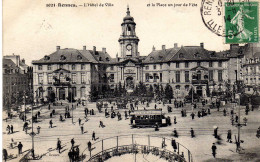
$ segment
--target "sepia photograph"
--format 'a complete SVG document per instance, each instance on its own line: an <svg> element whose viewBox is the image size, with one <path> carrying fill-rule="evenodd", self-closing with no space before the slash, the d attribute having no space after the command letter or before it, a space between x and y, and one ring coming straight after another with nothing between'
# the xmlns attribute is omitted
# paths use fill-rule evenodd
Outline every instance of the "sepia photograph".
<svg viewBox="0 0 260 162"><path fill-rule="evenodd" d="M48 162L176 162L260 162L260 54L259 31L259 0L123 0L26 0L12 1L2 0L2 7L2 118L2 162L27 162L31 161Z"/></svg>

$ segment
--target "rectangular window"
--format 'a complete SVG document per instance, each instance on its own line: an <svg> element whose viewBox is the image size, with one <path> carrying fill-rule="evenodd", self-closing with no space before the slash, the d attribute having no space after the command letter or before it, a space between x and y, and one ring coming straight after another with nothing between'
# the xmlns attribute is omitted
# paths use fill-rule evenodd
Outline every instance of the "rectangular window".
<svg viewBox="0 0 260 162"><path fill-rule="evenodd" d="M86 89L83 87L81 88L80 89L80 94L81 96L79 97L85 97L85 93Z"/></svg>
<svg viewBox="0 0 260 162"><path fill-rule="evenodd" d="M156 65L152 66L155 68L153 69L156 69Z"/></svg>
<svg viewBox="0 0 260 162"><path fill-rule="evenodd" d="M176 62L176 68L179 68L179 62Z"/></svg>
<svg viewBox="0 0 260 162"><path fill-rule="evenodd" d="M83 64L81 64L81 70L84 70L85 69L85 65Z"/></svg>
<svg viewBox="0 0 260 162"><path fill-rule="evenodd" d="M38 83L41 84L43 83L43 74L38 74Z"/></svg>
<svg viewBox="0 0 260 162"><path fill-rule="evenodd" d="M185 82L189 82L189 71L185 71Z"/></svg>
<svg viewBox="0 0 260 162"><path fill-rule="evenodd" d="M212 81L213 81L213 70L209 70L209 80Z"/></svg>
<svg viewBox="0 0 260 162"><path fill-rule="evenodd" d="M81 82L82 84L86 83L86 78L84 77L86 77L85 73L81 73Z"/></svg>
<svg viewBox="0 0 260 162"><path fill-rule="evenodd" d="M74 95L71 95L76 97L77 95L76 91L76 87L72 87L72 94Z"/></svg>
<svg viewBox="0 0 260 162"><path fill-rule="evenodd" d="M72 84L76 84L76 73L73 73L72 76Z"/></svg>
<svg viewBox="0 0 260 162"><path fill-rule="evenodd" d="M180 82L180 71L176 71L176 82Z"/></svg>
<svg viewBox="0 0 260 162"><path fill-rule="evenodd" d="M52 74L48 74L48 84L52 84L53 79Z"/></svg>
<svg viewBox="0 0 260 162"><path fill-rule="evenodd" d="M222 70L218 70L218 81L223 81L222 74Z"/></svg>
<svg viewBox="0 0 260 162"><path fill-rule="evenodd" d="M146 82L149 82L149 73L146 73L145 76Z"/></svg>
<svg viewBox="0 0 260 162"><path fill-rule="evenodd" d="M157 82L157 74L155 73L153 74L154 82Z"/></svg>
<svg viewBox="0 0 260 162"><path fill-rule="evenodd" d="M219 61L218 63L218 67L222 67L222 61Z"/></svg>
<svg viewBox="0 0 260 162"><path fill-rule="evenodd" d="M110 82L114 82L114 74L110 74Z"/></svg>
<svg viewBox="0 0 260 162"><path fill-rule="evenodd" d="M72 70L75 70L76 69L76 65L74 64L70 65L72 66Z"/></svg>
<svg viewBox="0 0 260 162"><path fill-rule="evenodd" d="M185 62L185 68L188 68L189 66L189 62Z"/></svg>
<svg viewBox="0 0 260 162"><path fill-rule="evenodd" d="M47 66L47 70L52 70L52 65L48 64Z"/></svg>
<svg viewBox="0 0 260 162"><path fill-rule="evenodd" d="M209 63L209 67L213 67L213 62L210 61Z"/></svg>
<svg viewBox="0 0 260 162"><path fill-rule="evenodd" d="M146 70L149 70L149 66L146 66Z"/></svg>
<svg viewBox="0 0 260 162"><path fill-rule="evenodd" d="M38 70L42 70L42 65L38 65Z"/></svg>

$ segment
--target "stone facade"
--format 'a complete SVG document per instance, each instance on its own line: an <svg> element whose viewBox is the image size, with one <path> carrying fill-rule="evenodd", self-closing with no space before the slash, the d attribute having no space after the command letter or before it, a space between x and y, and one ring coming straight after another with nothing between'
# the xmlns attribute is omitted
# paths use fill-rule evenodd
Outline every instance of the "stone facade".
<svg viewBox="0 0 260 162"><path fill-rule="evenodd" d="M104 47L101 51L97 51L95 46L92 50L87 50L85 45L82 50L64 48L66 49L62 49L58 46L55 52L39 60L33 61L34 71L34 85L35 97L45 98L52 90L58 99L66 99L70 90L74 94L75 98L88 99L92 85L100 89L104 85L109 85L112 90L116 85L120 83L125 86L128 92L132 92L134 88L139 82L143 82L146 86L163 85L169 84L173 87L174 93L174 97L178 98L182 98L187 95L192 87L201 97L207 97L207 88L210 92L215 91L224 91L227 83L233 84L236 80L238 75L240 76L242 66L237 64L243 57L243 49L240 54L240 47L235 46L231 46L230 50L218 52L208 50L204 48L204 42L197 46L179 46L176 42L173 47L167 48L164 44L159 51L152 47L151 53L146 56L140 56L138 49L138 45L139 39L136 34L135 29L136 24L133 17L130 14L129 8L127 8L127 15L123 18L122 31L119 39L120 51L121 57L111 58ZM237 69L237 75L234 73Z"/></svg>

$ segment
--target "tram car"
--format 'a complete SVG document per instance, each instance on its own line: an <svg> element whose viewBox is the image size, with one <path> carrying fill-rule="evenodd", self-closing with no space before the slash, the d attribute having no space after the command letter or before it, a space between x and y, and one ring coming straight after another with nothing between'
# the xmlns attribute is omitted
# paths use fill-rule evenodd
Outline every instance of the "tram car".
<svg viewBox="0 0 260 162"><path fill-rule="evenodd" d="M169 116L167 117L162 113L162 109L155 109L151 110L136 110L130 114L131 118L131 120L130 121L133 128L149 127L153 127L156 125L160 126L161 127L171 125L171 121Z"/></svg>

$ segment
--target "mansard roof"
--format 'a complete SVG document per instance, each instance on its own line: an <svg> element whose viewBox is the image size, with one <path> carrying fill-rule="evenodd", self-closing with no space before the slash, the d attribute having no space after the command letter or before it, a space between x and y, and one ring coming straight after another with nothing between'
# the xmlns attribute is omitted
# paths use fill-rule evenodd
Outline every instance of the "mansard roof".
<svg viewBox="0 0 260 162"><path fill-rule="evenodd" d="M19 67L10 59L3 59L3 61L2 65L4 69L19 69Z"/></svg>
<svg viewBox="0 0 260 162"><path fill-rule="evenodd" d="M79 50L71 48L67 48L63 49L60 49L56 51L49 55L44 56L42 59L32 61L33 64L42 63L82 63L101 63L110 62L111 58L108 53L100 51L96 51L94 54L93 50Z"/></svg>
<svg viewBox="0 0 260 162"><path fill-rule="evenodd" d="M221 55L214 51L210 51L203 48L199 46L183 46L185 47L181 47L181 49L172 57L170 61L208 61L223 60L227 60L227 58L222 55Z"/></svg>
<svg viewBox="0 0 260 162"><path fill-rule="evenodd" d="M172 56L173 56L181 49L177 47L178 48L173 48L162 50L155 50L150 53L144 60L143 63L151 63L166 62L170 60Z"/></svg>
<svg viewBox="0 0 260 162"><path fill-rule="evenodd" d="M210 51L203 48L199 46L181 46L183 47L178 47L162 50L155 50L150 53L143 62L146 63L156 63L165 62L184 61L197 61L224 60L229 59L222 54L220 54L214 51Z"/></svg>

